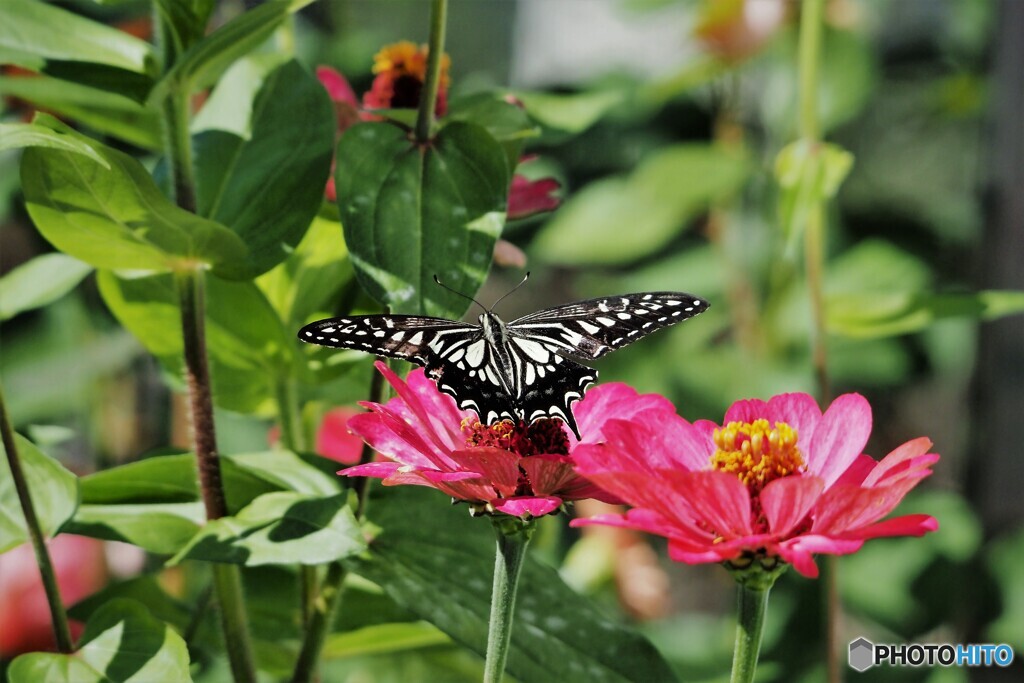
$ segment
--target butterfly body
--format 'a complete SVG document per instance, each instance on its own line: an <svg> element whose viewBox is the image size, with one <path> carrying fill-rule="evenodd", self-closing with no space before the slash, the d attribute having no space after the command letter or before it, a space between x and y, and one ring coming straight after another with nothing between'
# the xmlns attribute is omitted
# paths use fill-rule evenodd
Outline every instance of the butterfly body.
<svg viewBox="0 0 1024 683"><path fill-rule="evenodd" d="M486 425L502 419L531 422L542 417L559 417L579 436L571 407L597 379L596 371L575 361L594 360L654 331L701 313L708 303L680 292L653 292L592 299L542 310L507 323L490 310L480 315L476 325L441 318L395 315L353 316L316 321L299 331L299 338L313 344L366 351L377 355L398 358L422 365L441 391L454 397L461 409L473 409Z"/></svg>

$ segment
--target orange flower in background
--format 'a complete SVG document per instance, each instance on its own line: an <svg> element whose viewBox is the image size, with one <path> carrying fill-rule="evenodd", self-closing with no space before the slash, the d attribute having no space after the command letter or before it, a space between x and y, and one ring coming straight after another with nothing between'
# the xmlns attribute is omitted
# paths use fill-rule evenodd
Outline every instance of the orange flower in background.
<svg viewBox="0 0 1024 683"><path fill-rule="evenodd" d="M408 40L384 46L374 57L373 72L376 76L369 91L363 95L363 106L369 109L418 108L426 76L428 49L426 45L418 46ZM450 82L449 74L450 58L446 53L441 60L441 71L438 97L434 113L441 117L447 110L447 92Z"/></svg>

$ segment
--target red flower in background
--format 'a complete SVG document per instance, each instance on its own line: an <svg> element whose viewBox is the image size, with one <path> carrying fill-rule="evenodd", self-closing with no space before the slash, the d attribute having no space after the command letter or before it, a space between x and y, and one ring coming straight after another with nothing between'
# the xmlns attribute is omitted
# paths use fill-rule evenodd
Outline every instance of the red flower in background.
<svg viewBox="0 0 1024 683"><path fill-rule="evenodd" d="M384 46L374 57L373 73L376 74L370 89L363 97L363 106L369 109L418 108L426 78L427 62L429 51L426 45L418 46L408 40ZM446 53L441 59L441 74L435 112L436 116L443 116L447 109L447 93L450 83L449 73L450 59Z"/></svg>
<svg viewBox="0 0 1024 683"><path fill-rule="evenodd" d="M723 427L704 420L692 424L675 415L655 425L613 419L603 427L607 443L582 445L574 453L580 473L634 507L624 515L611 514L574 520L573 525L604 524L639 529L669 538L669 554L673 559L691 564L728 561L740 558L780 558L808 577L817 577L814 553L845 554L856 552L869 537L920 535L938 528L937 520L927 515L909 515L881 521L921 479L929 475L939 456L928 452L932 443L924 437L903 444L879 462L861 453L871 431L871 408L863 397L852 393L838 397L823 415L812 397L805 394L786 394L764 401L748 400L735 403L726 414Z"/></svg>
<svg viewBox="0 0 1024 683"><path fill-rule="evenodd" d="M329 410L324 416L316 436L316 452L326 457L344 464L357 464L362 453L363 443L360 437L352 433L349 428L349 420L363 412L347 406Z"/></svg>
<svg viewBox="0 0 1024 683"><path fill-rule="evenodd" d="M26 652L55 649L56 645L53 632L48 604L32 547L26 543L0 556L0 657L7 658ZM67 606L84 599L104 586L108 580L103 541L74 535L62 534L47 542L63 603ZM83 627L78 622L71 622L73 637L77 638Z"/></svg>
<svg viewBox="0 0 1024 683"><path fill-rule="evenodd" d="M391 461L370 463L343 470L338 474L382 478L385 485L407 484L429 486L472 505L477 512L502 513L527 519L555 512L564 501L591 498L612 502L619 501L575 474L571 453L580 445L559 420L543 419L528 425L506 421L483 426L472 412L459 410L453 398L440 392L421 368L412 372L405 383L381 362L376 365L399 394L385 405L363 403L371 412L350 418L349 428ZM600 441L604 424L613 417L645 421L647 412L668 401L653 395L641 396L624 384L608 384L593 389L573 410L585 443Z"/></svg>

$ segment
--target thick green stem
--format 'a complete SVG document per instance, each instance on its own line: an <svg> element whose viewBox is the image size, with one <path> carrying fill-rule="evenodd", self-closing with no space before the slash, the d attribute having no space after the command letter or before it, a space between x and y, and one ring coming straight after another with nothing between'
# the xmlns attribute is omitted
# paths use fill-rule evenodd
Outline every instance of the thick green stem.
<svg viewBox="0 0 1024 683"><path fill-rule="evenodd" d="M738 598L737 602L738 618L731 678L730 683L749 683L753 681L756 670L767 608L770 586L751 585L746 583L737 584Z"/></svg>
<svg viewBox="0 0 1024 683"><path fill-rule="evenodd" d="M512 533L508 533L496 522L495 529L497 538L496 547L496 554L485 666L483 679L483 683L500 683L503 677L511 638L515 604L519 577L533 525L521 528Z"/></svg>
<svg viewBox="0 0 1024 683"><path fill-rule="evenodd" d="M51 622L57 646L61 653L72 653L73 644L67 617L60 594L55 572L34 507L27 480L23 471L14 436L14 432L8 416L2 390L0 388L0 431L14 485L25 520L28 534L34 550L51 616Z"/></svg>
<svg viewBox="0 0 1024 683"><path fill-rule="evenodd" d="M292 678L293 683L306 683L312 680L326 637L334 620L343 590L343 584L346 573L340 562L333 562L328 565L327 574L314 603L311 615L307 624L306 633Z"/></svg>
<svg viewBox="0 0 1024 683"><path fill-rule="evenodd" d="M799 132L801 137L810 141L817 141L821 135L818 118L818 75L821 52L823 26L822 20L824 0L802 0L799 40Z"/></svg>
<svg viewBox="0 0 1024 683"><path fill-rule="evenodd" d="M421 144L426 144L430 140L432 131L436 106L441 79L441 66L444 50L447 8L447 0L433 0L432 4L428 59L426 77L421 96L415 130L416 141Z"/></svg>

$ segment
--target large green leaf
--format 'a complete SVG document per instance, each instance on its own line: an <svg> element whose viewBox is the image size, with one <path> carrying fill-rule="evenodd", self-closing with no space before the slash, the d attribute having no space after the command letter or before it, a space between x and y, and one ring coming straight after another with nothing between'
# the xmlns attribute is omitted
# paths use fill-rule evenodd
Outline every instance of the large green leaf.
<svg viewBox="0 0 1024 683"><path fill-rule="evenodd" d="M19 434L15 434L15 444L29 489L34 509L44 536L52 537L75 512L79 499L77 479L74 475ZM0 463L0 554L28 540L22 508L15 489L6 453Z"/></svg>
<svg viewBox="0 0 1024 683"><path fill-rule="evenodd" d="M513 94L522 102L530 116L548 127L572 133L581 133L599 120L611 109L624 101L628 94L623 90L615 89L566 94L520 91Z"/></svg>
<svg viewBox="0 0 1024 683"><path fill-rule="evenodd" d="M536 256L554 263L570 265L624 264L657 252L712 203L738 191L747 176L749 165L744 159L712 146L697 144L684 144L666 148L647 158L628 176L600 180L588 185L569 199L539 233L533 246Z"/></svg>
<svg viewBox="0 0 1024 683"><path fill-rule="evenodd" d="M369 553L344 560L354 571L382 586L391 597L483 657L485 652L494 556L493 534L488 519L471 519L464 507L451 507L434 491L409 490L415 487L402 487L379 494L369 507L371 520L385 530L371 542ZM508 673L520 680L657 681L675 681L673 671L655 649L640 635L606 618L592 603L567 587L553 569L528 559L522 572L508 662Z"/></svg>
<svg viewBox="0 0 1024 683"><path fill-rule="evenodd" d="M170 561L172 565L186 559L243 564L251 566L270 564L320 564L340 559L363 551L366 546L361 530L348 505L348 494L342 493L324 498L289 492L276 492L262 495L234 516L221 518L210 522Z"/></svg>
<svg viewBox="0 0 1024 683"><path fill-rule="evenodd" d="M284 371L295 346L294 336L287 332L259 289L251 282L232 282L209 276L206 280L206 333L215 405L241 412L268 410L272 403L274 377ZM183 352L180 311L176 287L172 275L157 275L131 279L119 277L108 271L98 273L99 290L111 312L174 376L183 377Z"/></svg>
<svg viewBox="0 0 1024 683"><path fill-rule="evenodd" d="M426 622L388 623L368 626L351 631L330 634L325 640L322 656L325 660L361 656L372 654L385 654L451 643L451 639L436 627Z"/></svg>
<svg viewBox="0 0 1024 683"><path fill-rule="evenodd" d="M450 121L467 121L482 126L504 147L511 171L519 164L519 156L526 139L540 135L538 128L531 123L525 111L521 108L513 105L494 93L478 93L454 100L450 103L446 119Z"/></svg>
<svg viewBox="0 0 1024 683"><path fill-rule="evenodd" d="M62 251L97 267L157 271L170 271L188 264L204 263L210 265L214 272L230 277L243 276L247 251L242 239L223 226L179 208L163 196L144 167L132 157L85 138L52 117L39 115L35 121L73 139L84 140L106 161L107 168L84 155L52 148L32 147L22 157L22 183L28 211L43 236Z"/></svg>
<svg viewBox="0 0 1024 683"><path fill-rule="evenodd" d="M361 123L347 130L338 146L336 183L339 209L352 262L360 283L367 292L394 312L457 317L466 310L466 301L433 283L435 274L450 287L472 296L482 284L490 266L494 244L502 229L509 176L508 164L502 147L484 128L464 121L447 124L424 149L410 140L408 132L389 123Z"/></svg>
<svg viewBox="0 0 1024 683"><path fill-rule="evenodd" d="M19 98L55 114L70 118L100 132L146 149L155 150L160 148L162 144L158 118L155 111L147 108L129 98L108 90L40 75L33 77L0 77L0 94Z"/></svg>
<svg viewBox="0 0 1024 683"><path fill-rule="evenodd" d="M104 65L138 73L149 73L155 66L150 44L127 33L94 21L47 3L36 0L5 0L0 6L0 49L27 56L34 56L49 60L76 62Z"/></svg>
<svg viewBox="0 0 1024 683"><path fill-rule="evenodd" d="M94 269L89 265L64 254L52 253L39 256L19 266L0 278L0 320L6 320L22 312L45 306L60 298L75 288Z"/></svg>
<svg viewBox="0 0 1024 683"><path fill-rule="evenodd" d="M125 599L115 599L91 616L77 652L71 655L40 653L30 653L17 658L11 665L8 674L11 683L35 683L42 681L57 683L148 683L155 681L171 681L183 683L191 680L188 651L184 640L168 625L156 619L141 604Z"/></svg>
<svg viewBox="0 0 1024 683"><path fill-rule="evenodd" d="M193 537L204 523L205 515L202 502L184 503L122 504L109 505L82 504L64 530L70 533L133 544L153 553L167 555L175 553Z"/></svg>
<svg viewBox="0 0 1024 683"><path fill-rule="evenodd" d="M319 81L293 60L279 67L267 76L253 104L249 125L251 132L248 139L219 129L203 131L194 139L198 212L229 227L244 240L249 249L255 272L263 272L285 259L302 237L321 204L325 185L329 176L336 122L329 97Z"/></svg>

